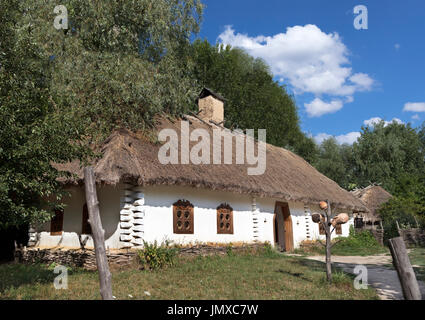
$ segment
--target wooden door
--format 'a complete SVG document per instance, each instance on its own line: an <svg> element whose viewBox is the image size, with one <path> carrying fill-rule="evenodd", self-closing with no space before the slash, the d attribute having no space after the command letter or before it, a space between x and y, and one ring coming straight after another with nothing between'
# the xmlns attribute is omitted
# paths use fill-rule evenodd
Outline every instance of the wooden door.
<svg viewBox="0 0 425 320"><path fill-rule="evenodd" d="M275 241L278 246L284 251L291 251L294 249L293 240L293 236L292 219L290 213L288 204L284 203L278 202L275 208Z"/></svg>
<svg viewBox="0 0 425 320"><path fill-rule="evenodd" d="M64 214L63 210L55 210L55 215L51 220L50 235L54 236L61 235L62 235L63 231L63 220Z"/></svg>
<svg viewBox="0 0 425 320"><path fill-rule="evenodd" d="M284 223L284 219L282 210L280 206L278 206L275 211L274 218L274 229L275 245L278 246L278 249L284 251L285 249L285 242Z"/></svg>
<svg viewBox="0 0 425 320"><path fill-rule="evenodd" d="M282 206L283 215L284 219L284 223L285 243L285 251L291 251L294 249L293 240L293 235L292 220L289 209L289 207L287 204L284 206Z"/></svg>

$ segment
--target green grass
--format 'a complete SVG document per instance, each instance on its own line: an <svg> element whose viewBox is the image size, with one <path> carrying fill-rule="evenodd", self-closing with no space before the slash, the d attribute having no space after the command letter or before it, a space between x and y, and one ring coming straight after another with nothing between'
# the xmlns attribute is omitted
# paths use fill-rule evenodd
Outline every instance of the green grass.
<svg viewBox="0 0 425 320"><path fill-rule="evenodd" d="M358 290L353 289L353 277L335 269L334 282L331 286L326 282L324 264L295 257L289 257L267 251L260 254L230 254L226 256L216 256L189 258L179 257L174 266L155 271L132 269L112 272L113 294L118 299L304 299L377 299L374 289ZM100 299L97 273L79 270L70 272L67 290L55 290L53 285L54 273L46 266L9 264L0 266L0 299ZM151 296L145 294L146 290Z"/></svg>
<svg viewBox="0 0 425 320"><path fill-rule="evenodd" d="M418 280L420 280L425 281L425 248L412 248L414 249L410 249L409 257L412 265L416 265L418 267L414 267L415 273Z"/></svg>
<svg viewBox="0 0 425 320"><path fill-rule="evenodd" d="M340 256L363 256L374 255L378 254L389 253L388 248L380 245L375 239L370 232L366 231L362 232L357 233L351 232L349 237L343 237L337 238L333 241L332 254ZM293 252L304 255L325 255L325 250L324 246L317 242L311 242L304 245L299 249L297 249ZM323 240L322 243L326 243Z"/></svg>

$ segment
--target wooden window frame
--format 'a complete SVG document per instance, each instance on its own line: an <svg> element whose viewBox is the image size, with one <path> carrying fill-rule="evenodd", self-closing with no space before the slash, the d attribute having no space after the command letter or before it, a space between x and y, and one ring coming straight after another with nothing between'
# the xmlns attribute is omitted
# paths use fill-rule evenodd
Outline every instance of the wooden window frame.
<svg viewBox="0 0 425 320"><path fill-rule="evenodd" d="M50 225L50 235L53 236L58 236L63 234L63 224L64 212L63 210L55 209L55 215L56 216L52 217Z"/></svg>
<svg viewBox="0 0 425 320"><path fill-rule="evenodd" d="M83 206L82 219L82 229L81 234L86 235L90 235L92 234L91 227L90 223L88 222L89 218L87 203L86 202Z"/></svg>
<svg viewBox="0 0 425 320"><path fill-rule="evenodd" d="M194 206L189 201L185 200L179 200L173 204L173 230L175 234L194 234Z"/></svg>
<svg viewBox="0 0 425 320"><path fill-rule="evenodd" d="M228 204L226 203L222 203L224 204L220 204L217 208L217 234L232 234L234 233L233 224L233 211L232 207ZM229 224L228 228L226 225Z"/></svg>
<svg viewBox="0 0 425 320"><path fill-rule="evenodd" d="M336 235L342 235L342 226L341 224L337 224L335 228Z"/></svg>
<svg viewBox="0 0 425 320"><path fill-rule="evenodd" d="M319 234L322 235L326 235L326 232L324 224L321 222L318 223L319 227Z"/></svg>

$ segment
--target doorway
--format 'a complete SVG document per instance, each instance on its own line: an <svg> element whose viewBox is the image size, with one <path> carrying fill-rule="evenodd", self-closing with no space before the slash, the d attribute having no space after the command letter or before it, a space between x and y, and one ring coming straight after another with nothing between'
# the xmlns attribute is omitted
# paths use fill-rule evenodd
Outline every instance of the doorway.
<svg viewBox="0 0 425 320"><path fill-rule="evenodd" d="M292 220L288 204L289 203L277 202L275 206L274 221L274 235L275 245L281 250L286 252L294 250L293 241L293 235Z"/></svg>

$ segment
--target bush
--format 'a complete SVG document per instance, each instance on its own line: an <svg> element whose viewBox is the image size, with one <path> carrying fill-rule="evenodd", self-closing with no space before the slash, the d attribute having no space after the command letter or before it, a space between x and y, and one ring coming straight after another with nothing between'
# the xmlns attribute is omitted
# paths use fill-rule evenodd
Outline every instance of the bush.
<svg viewBox="0 0 425 320"><path fill-rule="evenodd" d="M350 229L350 233L349 237L343 238L339 238L334 241L338 241L332 249L332 254L339 255L371 255L386 252L385 248L381 246L370 231L366 230L358 232L355 232L354 229Z"/></svg>
<svg viewBox="0 0 425 320"><path fill-rule="evenodd" d="M261 251L262 255L265 257L272 258L281 256L277 250L273 248L273 246L268 242L267 241L264 245L264 246Z"/></svg>
<svg viewBox="0 0 425 320"><path fill-rule="evenodd" d="M156 240L152 245L144 241L144 246L143 250L138 251L138 255L139 261L143 268L153 270L160 269L169 266L173 266L175 263L175 258L177 254L178 249L174 247L171 247L169 242L167 241L160 245L159 246Z"/></svg>

